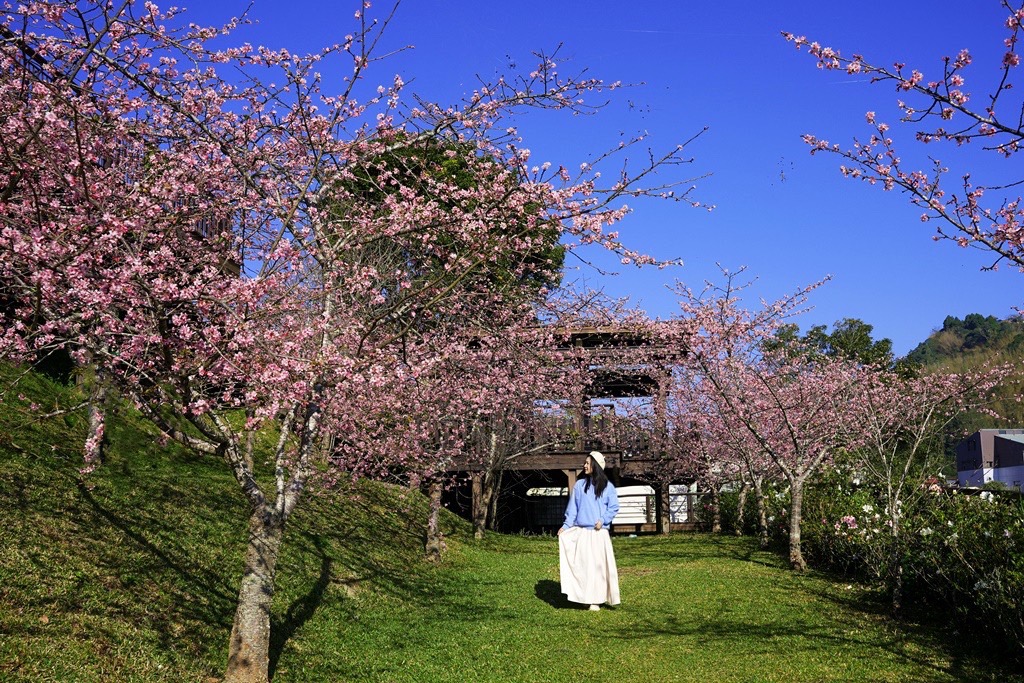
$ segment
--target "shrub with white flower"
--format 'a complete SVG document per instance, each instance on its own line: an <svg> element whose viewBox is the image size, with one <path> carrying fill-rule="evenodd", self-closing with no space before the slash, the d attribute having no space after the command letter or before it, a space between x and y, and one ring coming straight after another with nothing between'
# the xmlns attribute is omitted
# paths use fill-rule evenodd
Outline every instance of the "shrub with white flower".
<svg viewBox="0 0 1024 683"><path fill-rule="evenodd" d="M947 489L901 506L901 534L897 543L893 540L891 515L870 487L845 488L840 496L834 483L827 479L809 491L806 504L807 518L821 521L805 526L804 539L810 563L889 588L887 568L897 561L902 572L903 603L913 603L969 625L976 632L1024 655L1024 498L1013 492L986 491L974 496Z"/></svg>

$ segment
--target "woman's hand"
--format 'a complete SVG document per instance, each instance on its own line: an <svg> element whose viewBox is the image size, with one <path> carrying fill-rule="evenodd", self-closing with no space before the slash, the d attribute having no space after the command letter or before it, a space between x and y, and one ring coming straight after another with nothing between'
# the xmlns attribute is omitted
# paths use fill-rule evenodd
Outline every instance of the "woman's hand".
<svg viewBox="0 0 1024 683"><path fill-rule="evenodd" d="M602 528L603 524L602 520L598 520L595 524L595 530L599 530Z"/></svg>

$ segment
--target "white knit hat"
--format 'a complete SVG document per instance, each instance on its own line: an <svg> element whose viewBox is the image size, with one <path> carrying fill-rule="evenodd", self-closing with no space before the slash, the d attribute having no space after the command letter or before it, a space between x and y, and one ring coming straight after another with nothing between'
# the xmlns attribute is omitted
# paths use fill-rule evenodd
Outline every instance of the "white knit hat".
<svg viewBox="0 0 1024 683"><path fill-rule="evenodd" d="M605 457L601 452L597 451L591 451L589 454L593 459L596 464L603 470L605 469Z"/></svg>

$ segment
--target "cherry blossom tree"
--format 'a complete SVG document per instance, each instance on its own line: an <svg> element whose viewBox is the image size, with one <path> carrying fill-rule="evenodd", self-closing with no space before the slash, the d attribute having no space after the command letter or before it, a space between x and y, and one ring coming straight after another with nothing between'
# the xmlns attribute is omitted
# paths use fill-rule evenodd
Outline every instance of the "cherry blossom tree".
<svg viewBox="0 0 1024 683"><path fill-rule="evenodd" d="M517 326L509 326L485 336L477 336L462 355L452 358L452 370L441 378L458 386L441 387L436 398L438 412L452 419L462 440L462 447L448 462L459 470L475 470L472 518L475 536L480 539L489 525L493 528L502 475L506 466L521 456L552 449L557 443L541 428L553 400L576 394L587 379L582 368L558 349L557 333L553 326L539 325L536 319L524 315ZM444 472L428 472L436 491L443 484Z"/></svg>
<svg viewBox="0 0 1024 683"><path fill-rule="evenodd" d="M398 466L420 471L436 469L461 441L439 424L402 419L427 413L408 404L429 385L460 393L469 389L450 378L452 362L468 348L465 328L495 315L495 279L543 280L548 263L538 257L538 236L553 231L565 249L600 244L634 263L654 261L624 247L610 227L629 211L625 198L647 194L689 201L669 180L646 186L653 170L687 162L680 145L632 167L623 158L641 139L578 166L535 164L506 117L530 107L589 113L588 96L612 86L562 73L553 58L542 57L536 70L483 84L458 106L406 105L405 84L397 77L374 89L368 81L378 67L375 50L390 17L372 20L361 6L352 35L309 57L247 44L220 48L239 20L216 29L185 24L179 10L162 11L152 3L55 1L4 5L0 15L0 280L4 302L0 357L18 362L58 348L95 368L169 438L226 463L249 505L248 537L225 681L266 681L276 563L288 520L325 463L359 475ZM409 174L383 160L399 149L431 146L477 180L463 184L460 173ZM268 469L253 452L258 430L276 435ZM614 180L602 185L598 162L616 163ZM366 183L390 188L367 201Z"/></svg>
<svg viewBox="0 0 1024 683"><path fill-rule="evenodd" d="M700 378L705 397L714 405L728 429L743 430L782 473L790 488L789 558L792 568L802 571L806 566L800 545L804 488L816 471L840 449L855 446L859 437L849 417L848 404L856 399L863 369L848 360L788 353L786 348L766 349L766 341L778 339L774 332L802 309L813 286L753 311L742 308L739 295L746 286L737 284L739 273L726 273L724 286L710 285L700 294L680 285L677 290L681 298L678 339L685 344L692 373Z"/></svg>
<svg viewBox="0 0 1024 683"><path fill-rule="evenodd" d="M1024 22L1024 3L1001 0L1000 4L1008 15L1004 23L1003 55L991 78L969 76L973 58L967 49L942 58L938 77L927 78L923 71L898 62L891 67L875 65L861 55L843 56L839 51L790 33L782 34L799 49L806 46L820 68L869 75L874 83L893 83L904 98L898 102L903 114L900 123L915 130L916 140L924 144L945 143L980 146L979 153L1011 158L1024 148L1024 129L1021 114L1024 104L1015 86L1020 57L1018 44ZM873 131L866 140L858 140L848 149L808 134L804 138L813 152L829 152L843 158L842 174L891 190L896 188L908 194L911 202L922 210L921 221L937 223L935 239L949 239L964 247L978 247L995 253L991 269L1004 262L1024 269L1024 234L1021 198L1012 194L1022 181L1013 166L1002 167L1003 176L980 181L968 170L952 180L948 166L934 158L930 169L914 169L902 159L890 125L878 119L874 111L865 115ZM982 95L969 91L969 81L988 92Z"/></svg>
<svg viewBox="0 0 1024 683"><path fill-rule="evenodd" d="M829 359L807 364L800 356L780 362L775 358L764 359L754 364L726 363L711 369L716 397L730 418L748 431L783 474L789 486L790 499L789 520L789 559L793 569L802 570L806 565L800 548L803 496L806 485L821 465L829 461L837 451L856 445L858 435L848 419L846 410L849 403L857 398L857 387L862 374L859 368L845 361Z"/></svg>
<svg viewBox="0 0 1024 683"><path fill-rule="evenodd" d="M781 473L772 460L748 430L729 429L723 420L719 418L713 426L718 433L715 437L722 447L727 448L738 462L741 485L737 512L736 529L737 536L742 534L744 524L745 502L744 491L754 492L757 532L759 543L762 548L768 548L770 540L770 532L765 490L765 484L778 481L782 478Z"/></svg>
<svg viewBox="0 0 1024 683"><path fill-rule="evenodd" d="M722 531L721 494L723 486L737 482L740 478L740 467L736 451L729 447L728 433L732 427L722 421L722 416L703 377L690 371L684 361L673 373L666 410L665 468L670 481L680 474L691 476L706 495L705 508L710 516L709 528L713 534Z"/></svg>

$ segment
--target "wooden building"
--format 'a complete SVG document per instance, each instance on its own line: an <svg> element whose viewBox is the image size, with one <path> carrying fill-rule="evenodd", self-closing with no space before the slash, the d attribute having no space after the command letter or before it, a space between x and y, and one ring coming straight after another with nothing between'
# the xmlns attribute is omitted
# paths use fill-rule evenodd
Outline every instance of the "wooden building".
<svg viewBox="0 0 1024 683"><path fill-rule="evenodd" d="M469 484L469 505L454 505L472 518L477 534L482 533L489 514L494 515L496 508L492 503L496 496L508 499L499 489L509 487L510 474L521 495L511 498L520 508L531 504L526 498L526 491L540 488L571 491L582 471L585 458L594 449L604 454L608 476L617 487L639 484L653 485L655 493L649 502L650 514L647 521L612 525L611 533L646 533L693 529L697 493L673 493L672 486L691 482L662 479L659 469L660 459L647 440L630 434L601 429L600 401L633 398L666 402L671 361L671 352L651 355L657 360L639 365L624 362L624 351L648 345L649 341L635 332L611 327L592 327L569 331L564 337L564 349L579 351L593 378L588 390L571 412L571 427L562 439L537 440L552 445L505 460L493 469L468 460L453 462L450 471ZM543 524L525 510L516 510L519 521L506 530L551 531L550 514L543 516ZM682 506L689 512L684 520L672 521L672 497L685 496Z"/></svg>

